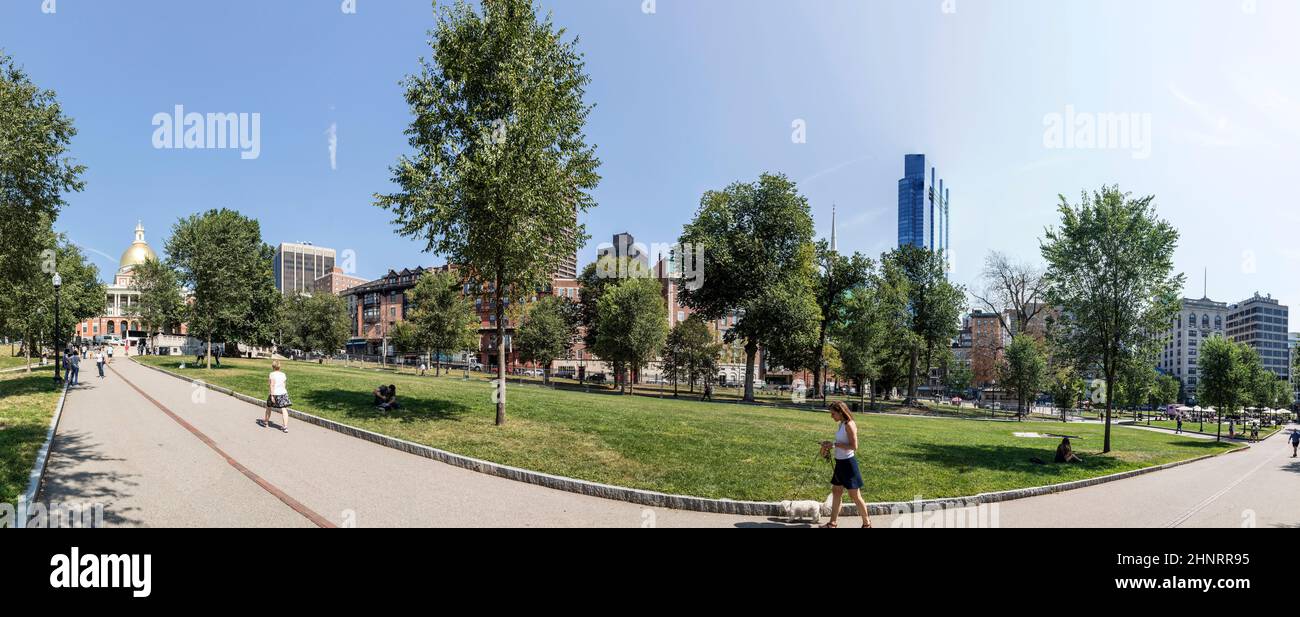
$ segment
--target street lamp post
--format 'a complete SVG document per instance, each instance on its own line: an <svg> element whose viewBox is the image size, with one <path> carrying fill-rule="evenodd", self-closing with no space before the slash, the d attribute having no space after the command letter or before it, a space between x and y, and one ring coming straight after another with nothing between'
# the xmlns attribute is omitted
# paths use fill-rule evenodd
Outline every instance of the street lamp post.
<svg viewBox="0 0 1300 617"><path fill-rule="evenodd" d="M62 379L60 372L63 354L60 339L61 326L60 321L60 303L61 277L59 273L55 272L52 277L52 281L55 292L54 304L55 308L54 342L55 352L54 379L56 384L61 383Z"/></svg>

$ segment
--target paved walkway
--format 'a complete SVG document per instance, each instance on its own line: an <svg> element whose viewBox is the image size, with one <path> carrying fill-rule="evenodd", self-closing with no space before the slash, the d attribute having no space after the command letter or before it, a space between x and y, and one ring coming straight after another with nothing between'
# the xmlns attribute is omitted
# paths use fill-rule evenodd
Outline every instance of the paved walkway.
<svg viewBox="0 0 1300 617"><path fill-rule="evenodd" d="M119 357L103 379L82 370L82 385L71 389L54 444L42 498L51 502L104 503L106 524L123 526L292 527L324 525L365 527L460 526L611 527L671 526L714 527L771 524L766 520L657 509L548 489L464 470L300 422L292 422L289 435L256 425L264 410L228 396L197 387Z"/></svg>
<svg viewBox="0 0 1300 617"><path fill-rule="evenodd" d="M431 526L636 527L727 527L784 526L779 521L656 509L543 488L464 470L295 421L289 434L257 426L262 409L118 358L102 381L91 371L82 370L83 384L71 389L54 443L42 496L49 502L103 503L108 526L300 527L323 526L392 527ZM1250 450L1132 479L1061 494L998 504L1000 526L1243 526L1300 526L1300 459L1290 459L1286 430ZM891 526L896 520L879 516L876 526Z"/></svg>

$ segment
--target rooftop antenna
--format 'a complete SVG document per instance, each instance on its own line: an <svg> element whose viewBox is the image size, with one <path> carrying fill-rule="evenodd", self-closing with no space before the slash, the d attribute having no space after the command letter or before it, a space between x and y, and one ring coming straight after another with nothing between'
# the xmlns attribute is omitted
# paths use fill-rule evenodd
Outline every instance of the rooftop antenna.
<svg viewBox="0 0 1300 617"><path fill-rule="evenodd" d="M1204 268L1203 281L1203 298L1208 299L1208 267Z"/></svg>

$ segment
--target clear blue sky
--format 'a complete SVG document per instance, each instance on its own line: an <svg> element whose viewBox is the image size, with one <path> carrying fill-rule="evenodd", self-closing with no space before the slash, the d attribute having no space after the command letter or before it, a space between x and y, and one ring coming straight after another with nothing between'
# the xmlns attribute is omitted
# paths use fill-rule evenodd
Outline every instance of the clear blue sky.
<svg viewBox="0 0 1300 617"><path fill-rule="evenodd" d="M590 136L604 162L597 208L584 218L593 239L580 258L593 259L596 244L625 229L646 242L672 242L692 215L702 192L770 170L794 177L812 203L820 235L828 232L832 204L838 204L840 248L878 254L896 240L896 187L906 152L928 153L951 188L955 280L970 284L990 248L1035 260L1042 229L1056 220L1057 196L1113 182L1134 193L1155 194L1161 212L1183 231L1176 266L1189 274L1188 295L1201 296L1202 268L1208 268L1210 296L1236 302L1259 290L1300 309L1300 245L1291 239L1300 219L1292 183L1300 164L1299 3L1277 0L1001 0L952 0L946 13L944 0L657 0L654 14L642 13L642 0L545 0L558 22L580 37L592 79ZM178 216L225 205L261 219L268 243L304 240L357 253L359 274L374 278L389 268L441 262L391 233L387 214L372 205L372 193L390 190L388 168L406 148L402 131L410 120L398 83L428 52L425 33L433 20L426 0L357 0L357 15L342 14L339 0L172 2L149 0L57 0L56 14L41 13L42 0L4 0L0 5L0 43L42 86L54 89L80 130L73 153L89 167L86 192L74 195L58 226L80 244L108 255L95 257L102 270L112 270L141 218L156 249ZM245 162L235 151L153 149L151 118L180 104L199 112L256 112L262 115L261 158ZM1045 148L1044 118L1069 106L1082 113L1139 113L1151 118L1150 157L1143 159L1124 149ZM337 170L330 167L327 131L337 124ZM807 122L807 144L791 143L791 122Z"/></svg>

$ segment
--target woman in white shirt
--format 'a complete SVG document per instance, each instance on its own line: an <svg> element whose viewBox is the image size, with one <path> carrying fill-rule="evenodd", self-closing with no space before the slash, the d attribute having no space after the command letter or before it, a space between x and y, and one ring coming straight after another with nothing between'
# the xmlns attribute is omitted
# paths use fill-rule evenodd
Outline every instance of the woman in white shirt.
<svg viewBox="0 0 1300 617"><path fill-rule="evenodd" d="M272 410L277 409L282 413L282 432L288 433L289 410L291 403L286 387L287 377L281 370L281 363L277 360L272 363L272 371L269 376L268 381L269 393L266 403L266 410L263 427L273 426L270 421Z"/></svg>
<svg viewBox="0 0 1300 617"><path fill-rule="evenodd" d="M829 407L832 418L840 424L834 441L823 441L821 453L823 457L829 457L833 449L835 461L835 465L831 481L832 487L832 504L829 522L822 528L837 528L843 494L847 490L852 500L857 506L863 522L862 528L870 528L871 524L867 507L860 493L864 484L856 457L856 450L858 446L858 435L857 426L847 405L840 401L834 401Z"/></svg>

